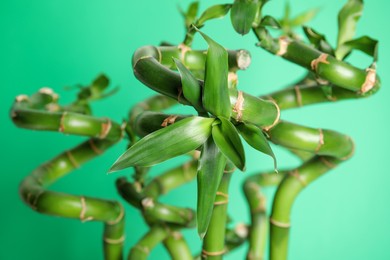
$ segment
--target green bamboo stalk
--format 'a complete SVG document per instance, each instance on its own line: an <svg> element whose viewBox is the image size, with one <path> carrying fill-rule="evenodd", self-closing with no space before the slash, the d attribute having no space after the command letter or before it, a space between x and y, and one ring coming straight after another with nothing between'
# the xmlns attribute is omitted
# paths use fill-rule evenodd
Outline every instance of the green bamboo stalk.
<svg viewBox="0 0 390 260"><path fill-rule="evenodd" d="M296 85L291 87L277 91L268 95L263 96L260 98L274 100L278 105L281 110L300 107L313 104L329 102L333 102L341 100L356 99L366 97L373 93L371 92L366 95L362 96L360 93L341 88L337 86L329 85L320 85L314 86L300 85Z"/></svg>
<svg viewBox="0 0 390 260"><path fill-rule="evenodd" d="M158 224L163 222L170 224L174 224L181 227L193 227L195 224L194 212L190 209L184 208L180 208L160 203L153 198L145 195L141 193L141 190L138 191L136 185L127 181L125 177L117 179L116 183L117 189L119 193L125 200L138 209L140 209L147 222L152 224L156 223Z"/></svg>
<svg viewBox="0 0 390 260"><path fill-rule="evenodd" d="M208 229L206 234L204 238L202 250L202 259L208 259L213 260L222 259L222 255L226 252L225 243L226 222L227 216L228 192L228 188L230 180L232 173L226 172L223 176L218 189L215 200L212 215Z"/></svg>
<svg viewBox="0 0 390 260"><path fill-rule="evenodd" d="M270 249L270 259L275 260L283 260L287 259L287 253L290 224L290 215L293 203L296 197L302 190L305 187L341 162L343 161L333 157L321 156L315 156L314 158L306 162L301 166L295 170L291 171L284 179L279 186L276 193L272 209L272 212L270 220L270 230L271 234Z"/></svg>
<svg viewBox="0 0 390 260"><path fill-rule="evenodd" d="M343 61L337 59L332 56L322 52L300 41L286 37L282 37L278 39L265 38L264 28L254 28L254 32L260 43L259 45L268 51L274 54L282 57L315 73L320 78L327 81L336 86L357 92L361 95L369 95L376 92L380 87L380 78L376 75L375 64L365 70L359 69Z"/></svg>
<svg viewBox="0 0 390 260"><path fill-rule="evenodd" d="M170 232L168 228L167 227L155 225L149 231L149 232L144 235L141 239L130 251L127 259L130 260L140 260L147 259L148 256L154 247L165 239L166 239Z"/></svg>
<svg viewBox="0 0 390 260"><path fill-rule="evenodd" d="M193 258L191 254L191 252L187 243L184 239L182 235L179 231L171 231L169 235L167 237L163 242L164 245L170 255L172 260L192 260Z"/></svg>
<svg viewBox="0 0 390 260"><path fill-rule="evenodd" d="M192 160L178 167L172 169L156 177L143 189L142 193L146 196L155 199L164 194L165 194L178 187L193 180L196 176L198 164L197 160Z"/></svg>
<svg viewBox="0 0 390 260"><path fill-rule="evenodd" d="M351 138L347 136L331 130L310 128L291 123L289 122L281 121L268 131L269 137L272 142L288 148L301 150L313 153L319 155L330 156L345 160L352 156L354 149L354 144Z"/></svg>
<svg viewBox="0 0 390 260"><path fill-rule="evenodd" d="M46 188L56 181L84 163L92 159L103 152L116 142L109 140L91 139L68 151L63 153L39 167L23 180L20 186L19 191L24 202L36 211L45 214L71 218L79 219L83 222L88 221L101 221L105 223L105 229L103 238L105 259L122 259L122 248L124 240L124 210L119 202L99 199L89 197L79 196L55 192L46 190Z"/></svg>
<svg viewBox="0 0 390 260"><path fill-rule="evenodd" d="M264 195L260 192L261 187L274 186L278 185L282 180L286 173L284 172L279 172L278 174L270 173L264 173L255 175L248 177L244 183L243 187L244 193L248 202L251 216L251 224L249 227L249 234L248 239L249 243L249 247L247 255L247 259L254 260L259 260L263 259L267 240L269 220L266 211L266 199Z"/></svg>
<svg viewBox="0 0 390 260"><path fill-rule="evenodd" d="M11 117L14 123L19 127L37 130L57 131L66 134L70 134L86 136L104 139L116 140L122 136L122 126L107 118L98 118L86 115L66 111L62 112L58 112L48 111L47 108L51 104L55 105L57 103L49 102L37 102L36 99L40 96L41 100L47 100L47 95L56 95L55 93L47 94L47 89L45 89L30 98L24 95L21 95L17 97L11 109Z"/></svg>

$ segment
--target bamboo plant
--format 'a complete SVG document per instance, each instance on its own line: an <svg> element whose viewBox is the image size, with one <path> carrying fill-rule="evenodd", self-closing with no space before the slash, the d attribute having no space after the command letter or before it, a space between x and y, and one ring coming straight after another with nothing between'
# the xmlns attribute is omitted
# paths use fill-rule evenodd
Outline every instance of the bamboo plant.
<svg viewBox="0 0 390 260"><path fill-rule="evenodd" d="M380 81L376 73L377 41L367 36L354 38L355 28L363 8L363 0L348 0L338 14L338 27L337 44L332 46L324 35L304 25L318 10L311 10L293 18L289 14L289 5L281 20L262 12L267 0L236 0L232 3L211 6L198 15L199 3L194 1L182 14L185 22L185 37L178 45L143 46L135 51L132 61L133 74L139 81L159 94L137 104L130 110L128 119L121 123L92 115L90 102L109 96L118 90L107 91L109 80L105 75L98 76L90 85L81 87L74 103L63 106L58 103L58 95L50 88L43 88L31 96L18 95L11 109L11 118L17 126L34 130L55 131L66 134L86 136L87 140L74 148L62 153L40 166L22 181L19 191L24 202L37 212L85 221L100 221L104 223L104 259L146 259L155 246L162 243L172 259L220 259L229 252L245 243L249 244L246 259L263 259L268 239L271 260L287 260L291 210L297 195L309 184L353 155L354 143L349 136L327 129L317 129L281 120L281 110L313 104L365 97L373 94L380 88ZM252 57L247 50L227 50L223 46L202 31L204 24L229 15L232 26L237 33L243 35L253 32L260 51L264 50L307 69L307 73L302 79L279 91L258 96L238 90L237 70L247 70ZM113 164L108 173L132 168L130 178L122 177L115 182L123 202L54 192L46 189L53 183L122 140L128 142L128 148ZM246 171L243 140L255 149L273 158L274 164L271 171L248 176L243 185L243 191L248 203L251 219L249 223L239 225L234 229L228 228L229 181L235 170ZM123 247L124 242L125 209L131 206L139 210L150 229L125 255ZM197 185L197 209L175 207L159 202L159 196L196 179ZM270 142L286 148L302 160L302 164L296 168L277 171L277 160L270 146ZM151 167L158 167L159 163L181 155L188 155L189 161L149 179L148 172ZM196 228L203 245L197 254L193 255L181 233L183 228ZM365 69L360 69L344 60L356 49L372 56L373 62ZM267 186L278 186L269 216L267 211L264 196L260 190ZM180 103L194 108L194 114L165 114L164 110ZM190 47L197 34L208 44L208 50L195 50ZM301 27L308 40L302 39L295 31Z"/></svg>

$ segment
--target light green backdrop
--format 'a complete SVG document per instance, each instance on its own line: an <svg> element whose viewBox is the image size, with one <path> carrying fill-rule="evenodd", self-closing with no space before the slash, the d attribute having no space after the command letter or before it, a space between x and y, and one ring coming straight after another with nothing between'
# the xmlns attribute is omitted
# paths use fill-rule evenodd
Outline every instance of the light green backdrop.
<svg viewBox="0 0 390 260"><path fill-rule="evenodd" d="M121 86L120 92L109 99L93 104L95 115L108 116L118 121L126 116L129 107L154 93L134 79L130 64L131 56L137 47L148 44L158 44L163 40L178 44L183 38L182 20L176 8L177 4L186 7L189 1L145 1L61 0L21 1L2 0L0 4L0 49L2 93L0 103L2 177L0 183L0 259L101 259L101 241L102 225L98 223L87 223L37 214L22 203L18 195L18 183L38 165L80 142L83 138L19 129L12 125L8 112L15 96L22 93L31 94L43 86L49 86L59 93L63 103L70 102L75 92L64 90L63 86L89 83L99 72L105 72L112 80L112 84ZM291 240L289 255L291 260L314 259L390 259L389 241L390 173L387 166L390 128L388 73L390 66L390 33L387 27L390 2L377 0L366 1L366 7L358 29L359 36L367 33L380 41L379 64L378 72L382 78L382 88L378 94L368 99L314 106L283 113L282 118L310 126L334 129L352 136L356 143L356 153L354 157L306 189L299 197L293 208ZM264 94L278 89L301 76L304 70L253 46L256 40L252 34L242 37L233 32L229 20L225 18L208 24L203 30L227 48L245 48L251 51L253 59L250 69L239 74L240 88L253 94ZM77 194L118 199L114 186L114 180L127 172L108 175L104 173L126 146L123 142L54 185L52 189ZM241 183L245 177L257 171L270 169L273 163L266 157L248 149L248 169L246 173L236 172L232 181L229 211L235 223L249 220L248 212L241 190ZM335 43L336 13L345 1L331 0L306 1L302 0L291 0L293 12L297 13L312 7L321 7L322 11L309 25L326 34L329 40ZM127 206L127 228L126 251L145 233L146 229L139 213ZM162 201L177 205L195 206L196 186L191 184L164 197ZM282 150L275 149L281 168L298 164L296 160ZM264 11L280 17L285 1L272 0ZM193 252L197 253L200 243L194 231L185 231ZM168 259L166 252L160 245L151 255L150 259ZM368 65L369 59L360 54L351 59L360 67ZM245 253L244 247L225 259L242 259ZM202 10L208 5L225 1L201 1ZM205 47L197 36L194 47ZM173 163L165 163L162 168L168 168ZM267 190L269 196L274 190Z"/></svg>

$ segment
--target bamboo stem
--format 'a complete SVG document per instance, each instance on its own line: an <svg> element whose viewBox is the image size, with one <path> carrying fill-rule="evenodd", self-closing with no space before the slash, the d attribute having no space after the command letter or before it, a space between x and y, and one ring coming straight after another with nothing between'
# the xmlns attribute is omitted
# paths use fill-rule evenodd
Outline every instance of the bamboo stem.
<svg viewBox="0 0 390 260"><path fill-rule="evenodd" d="M147 259L147 258L151 251L154 247L165 239L166 239L169 234L169 232L168 228L162 226L154 225L149 231L149 232L144 235L141 239L130 251L127 259L130 260L140 260Z"/></svg>
<svg viewBox="0 0 390 260"><path fill-rule="evenodd" d="M208 229L206 234L204 238L202 250L202 259L209 259L214 260L221 259L226 250L225 245L225 238L227 213L228 195L228 188L230 180L232 173L224 173L217 192L212 215Z"/></svg>
<svg viewBox="0 0 390 260"><path fill-rule="evenodd" d="M122 259L122 250L124 239L124 210L120 203L116 202L88 197L73 195L44 190L50 185L82 164L92 159L115 143L115 141L95 139L91 139L68 151L63 153L39 167L23 180L20 186L20 193L24 202L36 211L45 214L77 219L79 219L83 222L90 221L101 221L105 223L105 228L103 240L105 259Z"/></svg>
<svg viewBox="0 0 390 260"><path fill-rule="evenodd" d="M279 174L270 173L266 173L255 175L248 177L243 186L244 193L248 202L251 216L251 224L249 227L249 237L248 235L249 247L247 257L248 260L259 260L263 259L267 240L269 220L266 211L266 199L264 195L260 192L260 187L274 186L278 185L284 177L285 172L279 172Z"/></svg>
<svg viewBox="0 0 390 260"><path fill-rule="evenodd" d="M329 167L329 165L335 166L341 162L340 160L333 157L319 156L315 156L314 158L306 162L294 171L298 174L290 174L286 176L279 186L276 193L273 205L270 221L271 232L270 251L270 259L275 260L283 260L287 259L288 238L290 226L290 214L293 203L296 197L301 191L301 190L333 167Z"/></svg>
<svg viewBox="0 0 390 260"><path fill-rule="evenodd" d="M47 102L43 102L40 104L35 101L37 95L43 96L48 94L42 93L38 93L31 98L26 97L23 99L16 99L14 105L12 106L11 113L13 122L19 127L37 130L57 131L66 134L71 134L92 137L102 139L117 140L121 138L123 130L121 126L107 118L98 118L91 116L70 112L56 112L48 111L41 108L53 103Z"/></svg>

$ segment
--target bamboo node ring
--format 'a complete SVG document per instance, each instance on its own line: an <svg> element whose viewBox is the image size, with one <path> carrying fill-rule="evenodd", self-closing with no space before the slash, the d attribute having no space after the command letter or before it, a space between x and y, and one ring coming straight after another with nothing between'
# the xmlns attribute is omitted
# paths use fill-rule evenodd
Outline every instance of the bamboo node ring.
<svg viewBox="0 0 390 260"><path fill-rule="evenodd" d="M236 102L233 109L234 112L237 113L236 120L239 122L243 121L242 120L242 115L244 100L243 93L242 91L238 91L238 95L236 101Z"/></svg>
<svg viewBox="0 0 390 260"><path fill-rule="evenodd" d="M328 54L322 53L321 53L319 57L311 61L311 68L313 71L317 71L319 63L329 64L329 61L327 61Z"/></svg>
<svg viewBox="0 0 390 260"><path fill-rule="evenodd" d="M290 228L291 226L291 224L289 223L287 223L275 220L271 218L269 220L272 225L282 228Z"/></svg>

